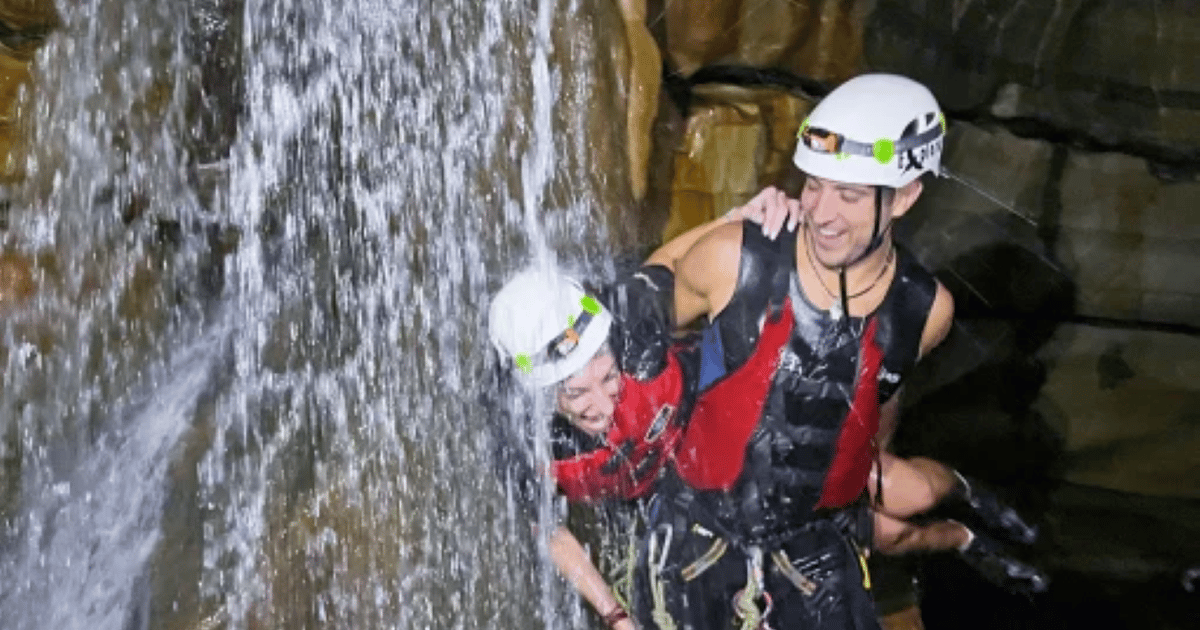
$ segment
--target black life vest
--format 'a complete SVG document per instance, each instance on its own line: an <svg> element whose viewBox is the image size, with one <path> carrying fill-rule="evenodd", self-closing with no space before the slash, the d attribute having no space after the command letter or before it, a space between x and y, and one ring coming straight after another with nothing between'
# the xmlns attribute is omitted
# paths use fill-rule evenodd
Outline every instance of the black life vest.
<svg viewBox="0 0 1200 630"><path fill-rule="evenodd" d="M728 306L711 323L724 354L725 371L701 392L676 458L676 473L723 529L750 538L769 537L813 519L820 510L844 507L862 495L876 453L875 442L881 404L893 395L917 358L921 336L936 292L936 280L904 250L898 249L895 276L879 308L870 316L837 323L805 299L795 271L795 233L786 232L774 243L747 225L744 233L738 284Z"/></svg>

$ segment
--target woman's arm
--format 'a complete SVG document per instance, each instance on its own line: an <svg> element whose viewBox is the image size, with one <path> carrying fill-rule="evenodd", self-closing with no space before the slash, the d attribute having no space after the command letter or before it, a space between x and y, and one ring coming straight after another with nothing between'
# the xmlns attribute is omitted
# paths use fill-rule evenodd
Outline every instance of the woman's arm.
<svg viewBox="0 0 1200 630"><path fill-rule="evenodd" d="M559 570L602 617L607 617L617 610L622 608L589 556L572 533L565 527L559 526L551 535L548 545L552 561ZM625 618L611 625L617 630L636 630L631 619Z"/></svg>

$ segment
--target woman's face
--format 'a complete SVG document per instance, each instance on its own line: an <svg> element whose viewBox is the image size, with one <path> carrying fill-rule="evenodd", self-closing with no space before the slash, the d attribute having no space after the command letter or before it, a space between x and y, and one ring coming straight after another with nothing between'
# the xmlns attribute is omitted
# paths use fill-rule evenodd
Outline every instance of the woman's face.
<svg viewBox="0 0 1200 630"><path fill-rule="evenodd" d="M559 390L557 403L560 411L565 414L574 426L593 436L600 436L606 433L612 425L613 414L620 391L620 375L611 352L603 352L592 358L580 371L563 381Z"/></svg>

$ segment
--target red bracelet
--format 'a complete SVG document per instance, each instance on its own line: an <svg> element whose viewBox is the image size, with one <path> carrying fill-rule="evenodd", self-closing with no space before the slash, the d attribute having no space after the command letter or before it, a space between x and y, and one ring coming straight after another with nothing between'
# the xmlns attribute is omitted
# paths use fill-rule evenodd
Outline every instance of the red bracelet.
<svg viewBox="0 0 1200 630"><path fill-rule="evenodd" d="M630 618L627 612L619 603L612 610L603 616L603 620L608 627L613 627L619 621Z"/></svg>

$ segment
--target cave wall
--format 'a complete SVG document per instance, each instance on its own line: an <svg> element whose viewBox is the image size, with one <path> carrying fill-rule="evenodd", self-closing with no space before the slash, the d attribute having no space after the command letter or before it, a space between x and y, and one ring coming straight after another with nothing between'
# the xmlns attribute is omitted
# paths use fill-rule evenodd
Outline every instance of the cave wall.
<svg viewBox="0 0 1200 630"><path fill-rule="evenodd" d="M665 240L743 203L766 184L796 186L800 179L789 164L797 126L816 101L803 87L771 81L775 77L802 77L816 84L840 82L864 70L863 31L872 2L860 0L751 1L728 0L700 3L650 1L648 11L649 26L663 52L668 94L673 98L673 110L659 113L660 158L652 168L650 183L651 213L663 207L667 216L656 224ZM736 83L722 80L722 69L730 69L742 79ZM755 76L756 70L775 73L769 76Z"/></svg>
<svg viewBox="0 0 1200 630"><path fill-rule="evenodd" d="M870 3L856 0L713 0L708 2L652 2L652 8L657 10L658 31L670 69L689 76L700 68L719 64L758 67L774 67L822 80L844 80L861 68L864 20L870 8Z"/></svg>
<svg viewBox="0 0 1200 630"><path fill-rule="evenodd" d="M916 396L935 393L988 365L1046 366L1028 400L1061 441L1064 479L1118 490L1200 498L1195 463L1180 455L1200 449L1194 414L1200 395L1194 376L1200 367L1200 219L1194 209L1200 188L1200 2L1131 3L1111 0L1024 3L960 0L881 0L857 2L730 2L704 3L650 2L647 20L665 59L665 85L674 109L660 114L657 139L666 158L652 164L651 198L663 200L662 237L670 238L745 201L767 183L796 191L800 177L790 163L797 125L825 91L860 71L885 71L908 75L930 86L947 113L949 128L944 164L984 194L954 180L930 179L919 203L897 227L897 234L955 292L961 326L930 372L910 388ZM1018 376L1000 370L995 379L1012 381Z"/></svg>
<svg viewBox="0 0 1200 630"><path fill-rule="evenodd" d="M23 175L22 152L26 135L21 126L29 120L21 112L29 107L29 99L21 100L21 93L31 87L30 66L37 51L51 32L60 25L60 19L52 0L6 0L0 3L0 185L19 181Z"/></svg>
<svg viewBox="0 0 1200 630"><path fill-rule="evenodd" d="M1038 135L1160 159L1194 175L1200 164L1200 63L1196 63L1200 40L1200 3L1190 0L1138 3L1121 0L1072 0L1036 3L1015 3L993 0L879 0L867 21L865 46L872 68L905 73L931 86L945 109L959 116L984 117L1035 124Z"/></svg>
<svg viewBox="0 0 1200 630"><path fill-rule="evenodd" d="M1036 355L1049 369L1033 408L1060 434L1065 453L1061 474L1067 481L1135 493L1200 498L1194 454L1200 447L1193 410L1200 400L1195 374L1200 370L1200 221L1194 207L1200 193L1200 6L1195 2L1131 3L1114 1L1025 3L880 0L867 21L865 51L871 68L907 74L931 86L953 122L945 159L950 168L1011 206L1013 213L954 182L936 181L905 232L926 263L948 275L962 271L957 262L1003 244L1016 244L1043 262L1016 275L999 256L982 272L1009 284L979 282L980 295L960 298L966 318L1047 319L1058 325ZM1046 310L1029 298L1047 287L1047 276L1070 282L1070 303Z"/></svg>

